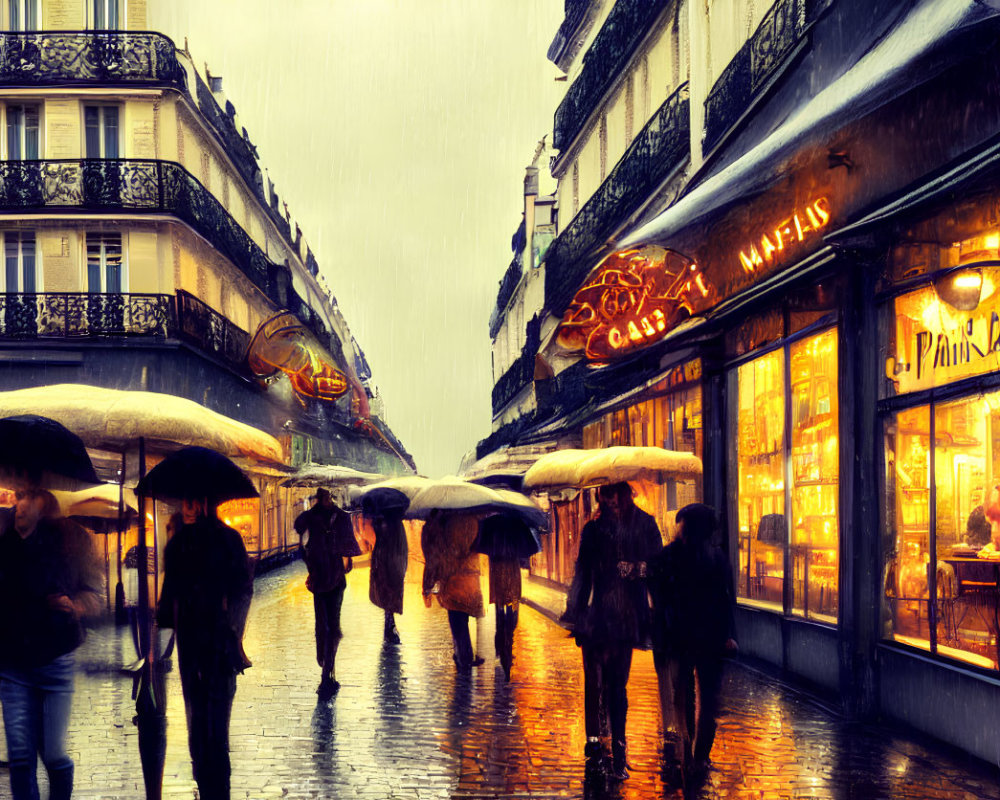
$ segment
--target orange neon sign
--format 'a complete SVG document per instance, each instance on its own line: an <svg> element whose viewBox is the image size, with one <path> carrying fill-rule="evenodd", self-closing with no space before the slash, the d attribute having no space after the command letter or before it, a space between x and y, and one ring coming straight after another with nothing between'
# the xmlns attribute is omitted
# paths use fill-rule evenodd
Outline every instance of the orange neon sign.
<svg viewBox="0 0 1000 800"><path fill-rule="evenodd" d="M815 234L830 221L831 214L829 204L826 198L820 197L798 210L771 229L760 234L752 241L747 249L739 251L739 262L745 273L750 274L767 265L772 265L779 259L785 248L791 244L804 241L810 233Z"/></svg>
<svg viewBox="0 0 1000 800"><path fill-rule="evenodd" d="M673 251L653 246L613 253L596 269L577 293L562 320L557 335L559 345L570 350L583 350L589 360L607 361L658 341L671 329L694 312L695 305L702 307L713 292L697 265L689 259Z"/></svg>
<svg viewBox="0 0 1000 800"><path fill-rule="evenodd" d="M262 323L254 335L248 353L248 362L251 370L257 377L271 377L279 371L286 373L297 395L323 400L337 400L351 388L347 375L330 363L327 356L295 316L287 312L281 312Z"/></svg>

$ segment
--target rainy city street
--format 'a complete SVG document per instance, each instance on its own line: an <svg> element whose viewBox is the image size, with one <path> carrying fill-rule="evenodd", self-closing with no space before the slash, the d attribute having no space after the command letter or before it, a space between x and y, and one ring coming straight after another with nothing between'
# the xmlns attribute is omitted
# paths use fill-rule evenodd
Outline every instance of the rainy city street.
<svg viewBox="0 0 1000 800"><path fill-rule="evenodd" d="M298 561L258 578L245 647L255 665L239 679L231 729L234 798L391 798L572 797L651 798L681 796L661 777L655 676L649 653L637 653L629 686L629 759L633 769L628 782L609 786L585 783L583 766L582 677L578 650L562 629L537 611L523 607L517 633L512 681L508 685L493 655L491 617L480 625L474 642L487 661L468 676L456 676L446 618L441 608L425 609L419 594L420 563L411 562L398 646L381 644L381 612L367 601L368 569L362 566L350 574L343 615L345 636L338 659L339 694L329 702L317 702L311 599L304 586L305 567ZM821 704L752 669L733 664L727 670L724 705L709 780L699 798L955 798L975 800L1000 797L1000 781L970 760L884 730L843 724ZM79 667L69 746L77 765L77 798L143 798L130 678L117 669L135 655L123 631L108 627L95 632L78 653ZM168 677L168 737L164 778L164 797L194 797L179 682L175 670ZM0 773L0 798L10 797L5 774Z"/></svg>

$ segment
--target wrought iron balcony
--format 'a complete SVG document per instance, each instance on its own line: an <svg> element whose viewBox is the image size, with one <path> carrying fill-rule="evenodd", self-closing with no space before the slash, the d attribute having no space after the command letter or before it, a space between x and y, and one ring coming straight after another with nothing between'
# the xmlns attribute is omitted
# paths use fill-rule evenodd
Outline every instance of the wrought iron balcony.
<svg viewBox="0 0 1000 800"><path fill-rule="evenodd" d="M619 77L638 45L659 15L673 0L617 0L607 18L584 57L583 67L578 77L571 85L556 111L554 120L553 145L558 151L567 148L586 124L615 80Z"/></svg>
<svg viewBox="0 0 1000 800"><path fill-rule="evenodd" d="M552 244L546 253L545 293L547 309L560 315L595 264L591 257L607 239L659 186L688 155L690 147L690 123L688 86L685 82L664 102L637 136L604 182Z"/></svg>
<svg viewBox="0 0 1000 800"><path fill-rule="evenodd" d="M0 293L0 340L50 340L79 341L116 337L184 340L201 350L215 356L240 373L245 373L244 363L250 335L195 297L182 290L175 295L158 294L92 293Z"/></svg>
<svg viewBox="0 0 1000 800"><path fill-rule="evenodd" d="M148 160L54 160L50 161L0 161L0 213L32 211L63 211L78 210L112 212L164 213L177 217L210 242L268 296L272 294L269 277L269 267L276 267L216 198L178 163Z"/></svg>
<svg viewBox="0 0 1000 800"><path fill-rule="evenodd" d="M147 84L173 87L183 90L186 85L185 72L177 60L175 46L168 37L152 32L103 32L46 31L24 33L0 32L0 86L37 86L79 84L117 85L124 84Z"/></svg>
<svg viewBox="0 0 1000 800"><path fill-rule="evenodd" d="M714 84L705 102L706 115L704 148L706 153L715 147L762 92L780 67L788 61L817 17L826 9L832 0L777 0L767 13L756 30L739 51Z"/></svg>
<svg viewBox="0 0 1000 800"><path fill-rule="evenodd" d="M535 358L540 346L540 333L541 325L540 318L536 315L526 324L526 340L521 352L514 362L495 384L492 391L492 406L494 416L500 413L523 388L534 379Z"/></svg>

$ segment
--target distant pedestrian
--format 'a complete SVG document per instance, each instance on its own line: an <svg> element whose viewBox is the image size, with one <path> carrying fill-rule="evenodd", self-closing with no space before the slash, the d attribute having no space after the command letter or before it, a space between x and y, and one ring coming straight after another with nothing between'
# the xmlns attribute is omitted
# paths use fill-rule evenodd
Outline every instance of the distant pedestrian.
<svg viewBox="0 0 1000 800"><path fill-rule="evenodd" d="M405 508L389 506L375 509L370 513L375 534L375 541L371 556L369 596L372 603L384 611L384 642L399 643L400 639L393 615L403 613L404 583L408 560L408 544L402 518Z"/></svg>
<svg viewBox="0 0 1000 800"><path fill-rule="evenodd" d="M187 718L189 747L195 780L202 800L228 800L230 793L229 723L236 686L236 675L251 665L243 650L243 636L253 591L253 569L240 534L218 518L215 506L208 497L182 499L181 524L164 549L164 579L157 611L157 621L160 627L175 629L181 684Z"/></svg>
<svg viewBox="0 0 1000 800"><path fill-rule="evenodd" d="M447 610L454 646L453 658L459 670L483 664L485 659L474 655L469 628L469 617L482 617L485 613L480 583L479 554L472 552L471 547L478 531L477 516L467 513L450 513L434 509L424 525L421 541L425 562L423 578L423 593L426 605L430 608L432 596L436 595L441 606Z"/></svg>
<svg viewBox="0 0 1000 800"><path fill-rule="evenodd" d="M83 620L97 616L101 608L102 570L90 535L76 523L60 517L58 504L52 493L38 488L17 492L13 513L4 514L0 543L0 694L8 754L11 790L14 800L38 800L37 760L40 755L48 775L51 800L68 800L73 792L74 764L65 747L73 693L74 651L84 640Z"/></svg>
<svg viewBox="0 0 1000 800"><path fill-rule="evenodd" d="M340 619L347 574L353 567L352 557L362 554L354 535L349 515L334 504L329 491L322 487L317 489L314 505L299 515L293 525L300 536L300 546L308 571L306 586L313 595L318 664L321 669L321 681L317 690L320 699L327 700L339 691L340 685L336 679L335 660L342 634Z"/></svg>
<svg viewBox="0 0 1000 800"><path fill-rule="evenodd" d="M664 705L664 729L676 725L680 732L683 764L689 775L704 776L715 735L724 656L739 650L735 638L732 574L726 554L711 541L718 522L714 509L701 503L686 505L676 513L678 536L649 563L649 584L654 603L654 661L661 680L661 692L669 691L672 696L673 712ZM697 716L695 701L697 687Z"/></svg>
<svg viewBox="0 0 1000 800"><path fill-rule="evenodd" d="M626 750L627 687L633 648L646 646L650 634L649 606L645 582L646 562L661 550L662 540L654 518L634 505L631 488L626 482L602 486L598 491L599 515L584 526L581 536L579 553L563 619L569 624L582 651L584 666L585 725L587 741L585 747L588 769L603 769L607 759L601 741L602 694L606 702L612 741L611 777L621 781L628 777Z"/></svg>

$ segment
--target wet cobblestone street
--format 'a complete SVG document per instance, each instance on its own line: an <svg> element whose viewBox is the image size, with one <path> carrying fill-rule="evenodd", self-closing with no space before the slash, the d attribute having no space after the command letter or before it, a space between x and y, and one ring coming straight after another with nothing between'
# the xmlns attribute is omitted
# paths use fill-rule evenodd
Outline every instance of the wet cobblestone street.
<svg viewBox="0 0 1000 800"><path fill-rule="evenodd" d="M653 798L682 796L662 780L660 762L660 728L655 676L650 653L636 653L630 686L629 741L632 778L612 787L583 783L582 671L578 649L560 628L536 611L523 607L516 638L513 680L508 685L493 654L491 616L473 632L478 651L487 661L467 676L456 676L445 612L424 607L419 594L420 565L411 564L399 646L382 646L382 612L368 602L368 569L352 571L343 610L344 640L337 660L341 692L330 702L318 702L311 595L304 588L305 566L298 561L258 579L245 646L255 665L239 679L231 729L234 798L397 798L574 797ZM708 781L697 796L708 798L956 798L974 800L1000 797L1000 775L983 765L878 728L847 725L811 699L755 671L734 664L727 670L722 717ZM108 627L95 632L79 652L80 667L69 744L77 765L77 798L144 798L130 677L116 669L134 658L127 632ZM168 740L164 781L164 797L194 796L179 679L175 670L168 675ZM0 769L0 798L9 797L8 775Z"/></svg>

